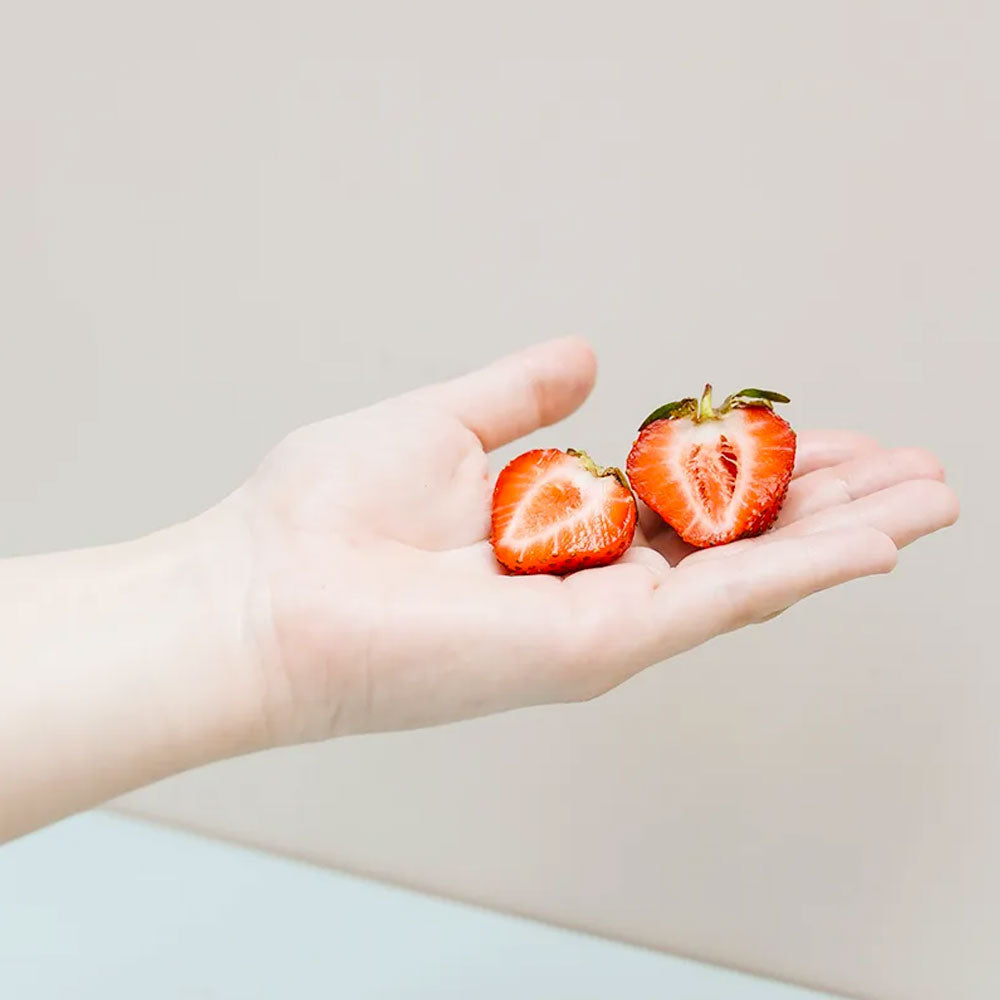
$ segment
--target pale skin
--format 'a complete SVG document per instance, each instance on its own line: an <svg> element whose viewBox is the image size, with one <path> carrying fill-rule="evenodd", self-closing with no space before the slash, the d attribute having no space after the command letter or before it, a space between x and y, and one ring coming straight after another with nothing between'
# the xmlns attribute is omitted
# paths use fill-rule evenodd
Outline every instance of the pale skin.
<svg viewBox="0 0 1000 1000"><path fill-rule="evenodd" d="M240 489L201 516L143 539L109 547L0 562L0 839L9 838L159 778L227 756L339 735L431 725L535 704L590 700L640 671L725 632L770 618L811 593L895 567L898 549L955 521L959 508L935 457L919 449L884 450L868 438L846 431L800 431L795 476L776 529L759 538L694 552L646 510L635 543L619 563L562 577L510 577L497 567L487 541L491 485L486 453L571 413L584 401L595 379L595 360L587 344L570 337L539 345L476 372L293 432Z"/></svg>

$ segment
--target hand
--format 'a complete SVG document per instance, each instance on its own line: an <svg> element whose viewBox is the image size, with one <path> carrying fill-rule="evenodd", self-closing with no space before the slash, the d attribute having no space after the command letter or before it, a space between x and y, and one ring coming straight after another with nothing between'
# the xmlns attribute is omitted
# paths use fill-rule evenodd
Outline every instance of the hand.
<svg viewBox="0 0 1000 1000"><path fill-rule="evenodd" d="M358 732L422 726L538 703L590 699L650 665L732 629L767 619L811 593L869 574L889 572L895 564L897 548L955 521L958 504L933 456L919 450L881 450L873 441L847 432L800 433L796 473L776 529L762 537L694 552L645 509L635 545L617 564L564 577L507 577L495 561L487 541L491 487L486 452L570 414L587 396L595 375L594 355L582 341L566 339L539 345L472 374L296 431L277 447L247 484L216 510L239 525L240 546L250 555L245 581L245 621L271 742L284 743Z"/></svg>

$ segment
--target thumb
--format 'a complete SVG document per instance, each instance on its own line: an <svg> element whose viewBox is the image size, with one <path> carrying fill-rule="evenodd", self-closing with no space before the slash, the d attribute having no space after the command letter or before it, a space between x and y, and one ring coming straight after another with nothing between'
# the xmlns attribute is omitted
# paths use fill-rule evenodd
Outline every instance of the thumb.
<svg viewBox="0 0 1000 1000"><path fill-rule="evenodd" d="M590 346L581 338L565 337L541 343L500 359L481 369L448 381L417 390L413 395L450 411L469 429L479 437L485 450L489 451L563 418L577 409L590 393L596 377L596 360Z"/></svg>

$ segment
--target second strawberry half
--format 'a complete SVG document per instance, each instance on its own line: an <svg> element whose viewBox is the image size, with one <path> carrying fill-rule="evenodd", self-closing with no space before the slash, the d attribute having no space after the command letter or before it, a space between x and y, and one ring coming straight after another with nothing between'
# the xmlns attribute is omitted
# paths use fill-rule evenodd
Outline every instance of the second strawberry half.
<svg viewBox="0 0 1000 1000"><path fill-rule="evenodd" d="M637 495L692 546L707 547L762 533L772 525L785 499L795 462L796 435L787 422L773 411L774 403L789 403L787 396L766 390L746 389L727 397L720 406L712 407L712 387L707 385L700 399L688 398L657 408L643 423L627 461L628 478Z"/></svg>
<svg viewBox="0 0 1000 1000"><path fill-rule="evenodd" d="M500 472L493 494L490 540L499 563L510 572L518 574L546 573L559 574L604 565L620 557L632 543L637 521L637 504L623 473L618 468L597 466L586 453L570 449L566 451L551 448L531 450L515 458Z"/></svg>

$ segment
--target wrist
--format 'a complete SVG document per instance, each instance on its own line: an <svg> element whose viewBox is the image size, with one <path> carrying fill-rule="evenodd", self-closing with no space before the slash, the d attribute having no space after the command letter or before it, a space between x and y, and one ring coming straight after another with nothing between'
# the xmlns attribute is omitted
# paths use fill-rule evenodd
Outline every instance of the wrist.
<svg viewBox="0 0 1000 1000"><path fill-rule="evenodd" d="M161 630L154 620L160 610L163 614L165 736L175 747L180 769L266 748L272 744L264 706L266 699L264 676L253 624L252 552L238 511L225 503L189 520L132 543L138 563L147 566L148 584L143 603L150 613L150 629L154 634Z"/></svg>
<svg viewBox="0 0 1000 1000"><path fill-rule="evenodd" d="M182 770L267 746L266 729L254 657L240 622L245 608L248 551L240 546L237 524L218 508L194 520L135 541L104 547L0 562L0 688L5 692L0 707L0 840Z"/></svg>

